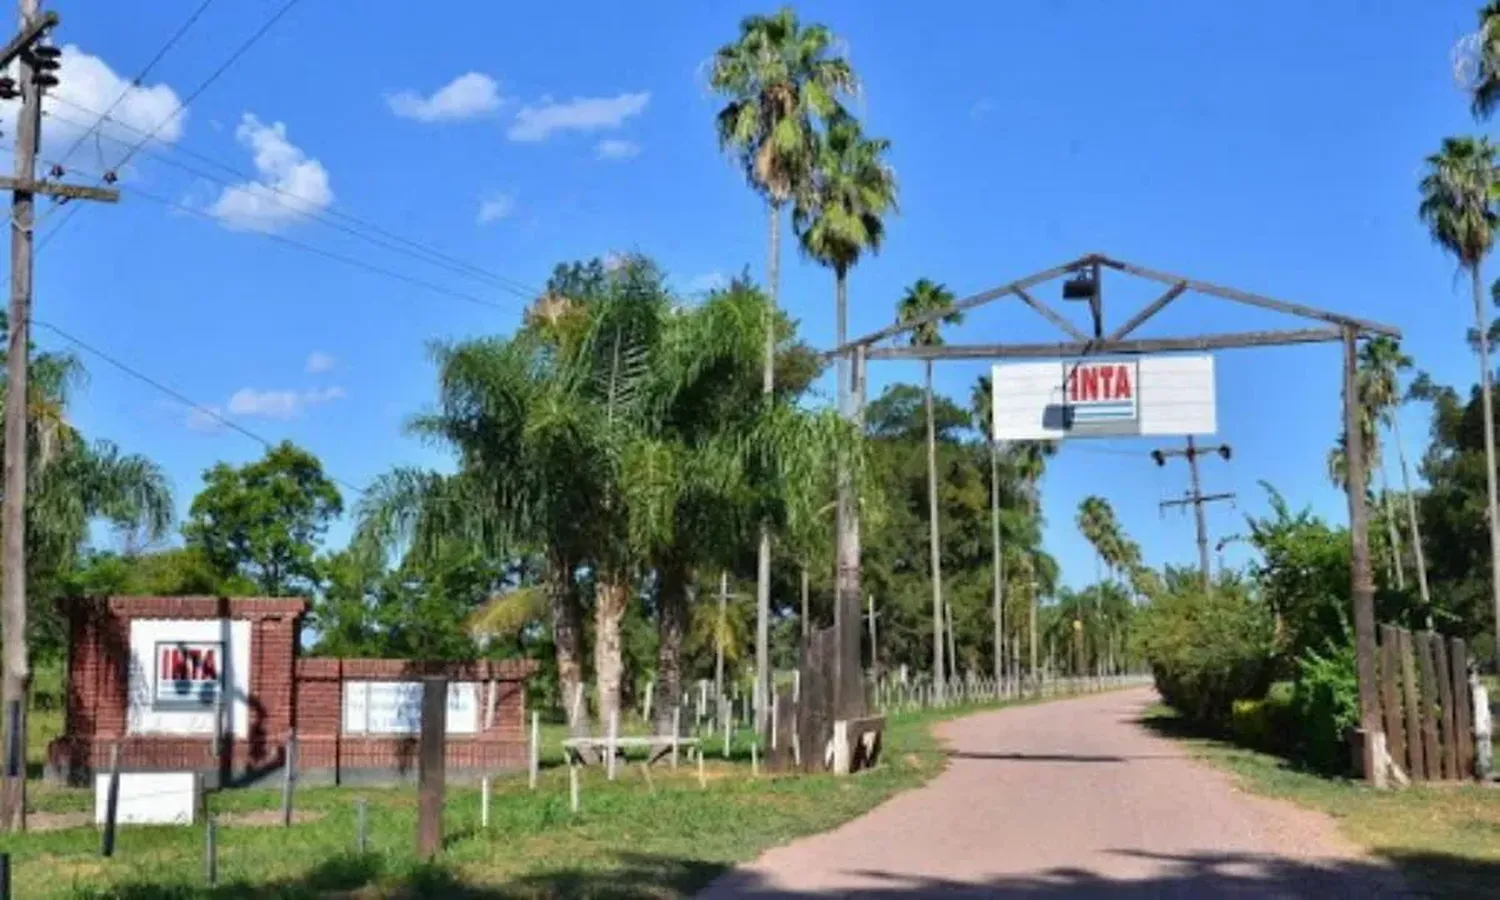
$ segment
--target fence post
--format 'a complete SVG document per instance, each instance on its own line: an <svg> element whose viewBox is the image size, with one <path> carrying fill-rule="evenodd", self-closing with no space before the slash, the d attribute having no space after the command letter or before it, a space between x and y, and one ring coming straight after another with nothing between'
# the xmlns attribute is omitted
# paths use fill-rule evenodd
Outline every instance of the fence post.
<svg viewBox="0 0 1500 900"><path fill-rule="evenodd" d="M207 815L205 819L204 873L207 886L214 887L217 881L216 835L216 825L211 815Z"/></svg>
<svg viewBox="0 0 1500 900"><path fill-rule="evenodd" d="M1402 687L1403 708L1405 717L1406 745L1409 778L1413 780L1424 780L1427 776L1423 746L1422 717L1419 701L1419 692L1412 650L1411 632L1403 628L1396 631Z"/></svg>
<svg viewBox="0 0 1500 900"><path fill-rule="evenodd" d="M1470 673L1470 687L1474 714L1475 762L1475 776L1481 780L1487 780L1492 772L1492 718L1490 712L1488 692L1476 673Z"/></svg>
<svg viewBox="0 0 1500 900"><path fill-rule="evenodd" d="M610 719L608 724L609 728L607 740L607 779L613 781L616 777L616 758L618 734L618 710L611 712Z"/></svg>
<svg viewBox="0 0 1500 900"><path fill-rule="evenodd" d="M361 855L367 853L367 798L361 797L356 799L356 828L357 832L356 841L357 852Z"/></svg>
<svg viewBox="0 0 1500 900"><path fill-rule="evenodd" d="M571 811L575 814L579 812L580 804L580 792L578 767L570 754L568 763L569 767L570 789L570 805Z"/></svg>
<svg viewBox="0 0 1500 900"><path fill-rule="evenodd" d="M448 697L447 680L441 677L428 677L423 680L421 729L419 741L419 792L417 842L418 856L428 860L436 856L442 845L442 822L445 797L445 769L446 715Z"/></svg>
<svg viewBox="0 0 1500 900"><path fill-rule="evenodd" d="M1474 748L1468 677L1469 660L1466 644L1461 638L1451 638L1449 660L1450 660L1452 687L1455 711L1454 715L1457 764L1457 778L1472 778L1474 774Z"/></svg>
<svg viewBox="0 0 1500 900"><path fill-rule="evenodd" d="M481 777L481 828L488 830L490 822L491 780L488 775Z"/></svg>
<svg viewBox="0 0 1500 900"><path fill-rule="evenodd" d="M539 769L539 712L533 710L531 726L529 769L529 787L534 790L537 784Z"/></svg>
<svg viewBox="0 0 1500 900"><path fill-rule="evenodd" d="M291 827L293 815L293 795L296 777L297 757L297 740L295 728L289 732L284 751L284 776L281 806L281 814L283 827Z"/></svg>
<svg viewBox="0 0 1500 900"><path fill-rule="evenodd" d="M106 795L105 821L101 837L101 856L108 858L112 857L115 845L119 792L120 768L120 744L116 742L111 745L109 778Z"/></svg>

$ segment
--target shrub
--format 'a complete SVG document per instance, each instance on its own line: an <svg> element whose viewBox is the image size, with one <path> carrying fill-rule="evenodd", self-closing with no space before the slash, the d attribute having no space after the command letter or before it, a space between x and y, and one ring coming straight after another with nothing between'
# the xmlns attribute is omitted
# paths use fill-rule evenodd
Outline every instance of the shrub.
<svg viewBox="0 0 1500 900"><path fill-rule="evenodd" d="M1240 745L1271 753L1285 753L1293 749L1297 727L1293 706L1294 686L1289 682L1276 682L1262 699L1240 699L1233 702L1229 728L1232 739Z"/></svg>
<svg viewBox="0 0 1500 900"><path fill-rule="evenodd" d="M1308 766L1327 773L1347 773L1352 766L1347 733L1358 725L1358 691L1353 644L1347 642L1332 644L1322 653L1308 649L1297 661L1298 675L1292 701L1297 743L1296 754Z"/></svg>
<svg viewBox="0 0 1500 900"><path fill-rule="evenodd" d="M1221 729L1230 723L1234 700L1263 698L1269 686L1273 672L1275 641L1273 619L1266 607L1235 581L1222 581L1207 593L1195 583L1175 585L1143 613L1137 648L1151 666L1158 689L1167 703L1197 722Z"/></svg>

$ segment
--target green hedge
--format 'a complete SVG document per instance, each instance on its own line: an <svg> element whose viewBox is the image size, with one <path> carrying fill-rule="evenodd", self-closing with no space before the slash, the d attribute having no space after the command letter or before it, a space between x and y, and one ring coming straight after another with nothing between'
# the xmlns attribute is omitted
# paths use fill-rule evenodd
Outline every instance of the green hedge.
<svg viewBox="0 0 1500 900"><path fill-rule="evenodd" d="M1166 702L1191 719L1222 730L1230 726L1235 700L1263 698L1274 673L1275 644L1272 614L1239 584L1223 581L1207 593L1196 585L1182 585L1162 596L1144 613L1138 641L1138 649L1151 666L1157 687Z"/></svg>

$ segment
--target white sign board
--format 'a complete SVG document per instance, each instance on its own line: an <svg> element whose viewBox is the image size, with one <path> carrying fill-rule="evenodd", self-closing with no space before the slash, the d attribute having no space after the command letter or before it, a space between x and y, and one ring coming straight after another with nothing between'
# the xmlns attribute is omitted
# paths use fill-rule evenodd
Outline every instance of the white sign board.
<svg viewBox="0 0 1500 900"><path fill-rule="evenodd" d="M216 715L224 716L221 729L238 737L248 737L248 704L251 630L248 620L191 620L137 619L130 622L130 654L127 724L129 734L213 735Z"/></svg>
<svg viewBox="0 0 1500 900"><path fill-rule="evenodd" d="M343 709L343 731L350 734L417 734L420 730L423 686L421 682L361 681L345 681L344 686ZM471 734L478 731L478 685L472 682L448 684L447 734Z"/></svg>
<svg viewBox="0 0 1500 900"><path fill-rule="evenodd" d="M1078 359L1055 361L997 364L992 368L994 436L996 440L1058 440L1072 437L1154 435L1210 435L1217 430L1213 356L1206 355L1179 356L1175 355L1117 359Z"/></svg>
<svg viewBox="0 0 1500 900"><path fill-rule="evenodd" d="M195 775L188 772L142 772L138 773L120 773L119 778L119 791L116 812L116 822L123 824L192 824L197 806ZM95 823L103 825L106 815L110 775L96 773L95 786Z"/></svg>

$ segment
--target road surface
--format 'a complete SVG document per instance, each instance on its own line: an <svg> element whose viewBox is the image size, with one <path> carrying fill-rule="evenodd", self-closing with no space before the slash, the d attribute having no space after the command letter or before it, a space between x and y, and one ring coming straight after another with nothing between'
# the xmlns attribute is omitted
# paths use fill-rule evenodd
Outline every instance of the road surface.
<svg viewBox="0 0 1500 900"><path fill-rule="evenodd" d="M757 861L727 873L705 891L709 898L819 896L911 897L937 895L1024 897L1370 897L1406 895L1398 876L1339 837L1332 821L1318 814L1239 791L1228 776L1188 757L1180 746L1150 733L1136 721L1156 695L1147 687L979 714L943 725L938 732L949 746L951 766L926 786L904 794L836 830L772 850Z"/></svg>

